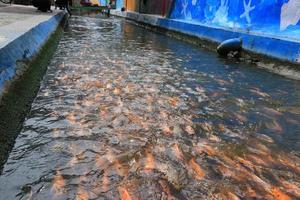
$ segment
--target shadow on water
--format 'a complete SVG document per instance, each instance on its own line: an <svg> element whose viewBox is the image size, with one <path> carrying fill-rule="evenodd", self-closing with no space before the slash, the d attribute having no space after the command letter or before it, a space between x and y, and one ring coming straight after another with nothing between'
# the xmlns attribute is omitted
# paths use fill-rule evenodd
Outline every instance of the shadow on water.
<svg viewBox="0 0 300 200"><path fill-rule="evenodd" d="M17 62L18 68L18 74L14 81L13 79L6 87L0 102L0 171L0 175L2 172L2 168L7 158L9 153L13 147L16 138L22 129L22 125L31 107L31 104L36 96L39 89L40 83L43 78L52 55L53 55L63 32L62 27L64 23L65 19L63 21L56 31L41 49L38 55L37 55L31 60L22 60Z"/></svg>
<svg viewBox="0 0 300 200"><path fill-rule="evenodd" d="M246 64L227 61L217 57L214 53L204 51L194 46L142 29L117 18L105 19L75 16L71 18L69 25L50 64L37 97L32 105L31 112L26 121L0 178L1 199L149 199L236 199L240 198L277 199L300 199L299 180L299 162L300 82L275 75Z"/></svg>

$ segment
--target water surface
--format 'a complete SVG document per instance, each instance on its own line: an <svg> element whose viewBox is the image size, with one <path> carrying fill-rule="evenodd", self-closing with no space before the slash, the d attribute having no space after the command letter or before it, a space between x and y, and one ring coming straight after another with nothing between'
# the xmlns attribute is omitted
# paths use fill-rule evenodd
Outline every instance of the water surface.
<svg viewBox="0 0 300 200"><path fill-rule="evenodd" d="M275 75L246 64L223 60L213 53L203 51L195 46L142 29L121 19L104 19L88 17L72 17L69 25L49 66L41 87L14 147L0 177L0 199L156 199L235 199L239 198L278 199L293 199L300 198L300 142L300 82Z"/></svg>

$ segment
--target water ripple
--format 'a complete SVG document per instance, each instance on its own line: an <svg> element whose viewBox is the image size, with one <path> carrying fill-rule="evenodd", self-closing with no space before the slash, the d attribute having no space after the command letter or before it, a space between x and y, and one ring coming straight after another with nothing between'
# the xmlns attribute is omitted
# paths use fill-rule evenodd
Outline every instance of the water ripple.
<svg viewBox="0 0 300 200"><path fill-rule="evenodd" d="M103 19L87 17L72 17L69 25L49 66L41 87L26 121L0 177L0 199L208 199L228 199L247 198L270 199L300 199L299 137L300 107L300 82L283 78L248 65L226 61L209 52L205 52L196 47L137 27L121 19Z"/></svg>

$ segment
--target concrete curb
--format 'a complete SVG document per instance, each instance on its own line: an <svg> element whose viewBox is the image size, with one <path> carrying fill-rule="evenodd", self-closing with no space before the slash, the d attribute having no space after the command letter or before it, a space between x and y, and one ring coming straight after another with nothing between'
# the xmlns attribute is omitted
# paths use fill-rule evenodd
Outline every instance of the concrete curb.
<svg viewBox="0 0 300 200"><path fill-rule="evenodd" d="M154 15L149 15L132 12L123 12L115 10L112 10L112 15L126 18L141 23L147 24L161 28L178 32L188 35L196 37L218 43L224 42L222 41L233 38L242 38L243 42L243 47L244 49L254 53L263 55L281 60L290 62L296 64L300 64L300 41L295 41L284 38L276 38L270 36L231 30L232 29L219 28L210 26L206 26L202 24L197 24L189 23L184 21L174 20Z"/></svg>
<svg viewBox="0 0 300 200"><path fill-rule="evenodd" d="M55 31L65 16L67 14L63 12L59 12L47 20L42 22L38 24L15 39L10 42L0 49L0 95L2 94L6 86L6 83L15 78L18 72L18 66L20 62L25 61L31 61L38 53L41 48Z"/></svg>

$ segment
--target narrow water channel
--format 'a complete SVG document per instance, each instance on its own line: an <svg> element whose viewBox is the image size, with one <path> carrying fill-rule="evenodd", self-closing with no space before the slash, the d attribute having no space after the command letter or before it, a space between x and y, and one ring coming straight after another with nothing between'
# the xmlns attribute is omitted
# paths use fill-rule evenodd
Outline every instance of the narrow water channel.
<svg viewBox="0 0 300 200"><path fill-rule="evenodd" d="M0 177L0 199L6 200L19 199L57 199L61 200L80 199L221 199L296 199L300 197L300 82L269 73L246 64L223 60L212 52L206 52L194 46L138 27L118 18L105 19L75 16L71 18L67 29L49 66L38 94Z"/></svg>

